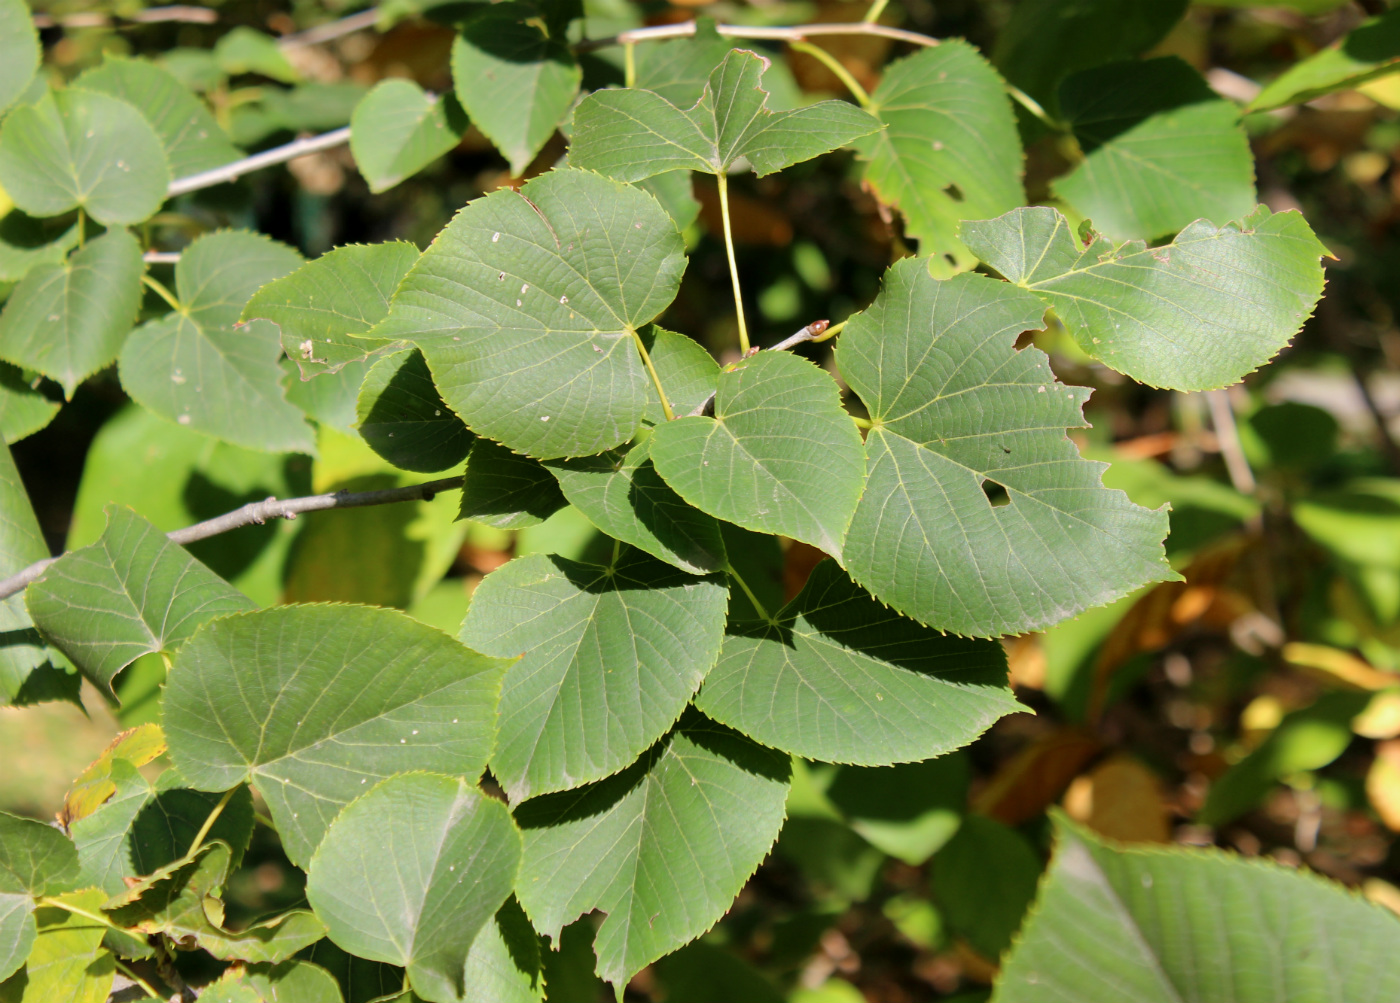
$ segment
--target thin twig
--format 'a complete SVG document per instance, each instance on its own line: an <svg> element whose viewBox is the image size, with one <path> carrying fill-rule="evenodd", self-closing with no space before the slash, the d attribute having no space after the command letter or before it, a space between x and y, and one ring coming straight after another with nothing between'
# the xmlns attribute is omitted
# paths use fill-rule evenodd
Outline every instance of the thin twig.
<svg viewBox="0 0 1400 1003"><path fill-rule="evenodd" d="M285 49L303 47L325 43L359 31L374 27L379 19L379 10L373 7L368 9L325 24L316 26L279 38L277 42L279 47Z"/></svg>
<svg viewBox="0 0 1400 1003"><path fill-rule="evenodd" d="M174 264L178 263L181 257L181 252L168 252L148 251L143 254L143 261L148 264Z"/></svg>
<svg viewBox="0 0 1400 1003"><path fill-rule="evenodd" d="M272 519L283 518L291 519L302 513L339 508L361 507L410 501L431 501L437 493L460 488L464 479L460 475L411 486L358 492L345 491L281 500L270 498L262 502L250 503L228 513L167 534L167 538L178 545L184 545L252 524L262 524ZM0 599L7 598L21 591L40 576L58 558L50 558L35 563L0 582Z"/></svg>
<svg viewBox="0 0 1400 1003"><path fill-rule="evenodd" d="M168 188L167 197L173 197L193 191L236 180L244 174L269 166L286 162L302 156L344 145L350 138L350 127L346 127L316 136L306 137L223 166L174 180Z"/></svg>
<svg viewBox="0 0 1400 1003"><path fill-rule="evenodd" d="M821 35L876 35L927 47L939 45L939 40L920 33L873 23L855 22L815 24L798 26L754 26L721 24L715 27L719 35L726 37L758 40L801 41ZM575 51L587 52L622 44L693 36L696 32L696 21L627 30L611 37L581 41L574 46Z"/></svg>
<svg viewBox="0 0 1400 1003"><path fill-rule="evenodd" d="M1257 484L1242 447L1229 394L1224 390L1212 390L1205 393L1220 450L1233 486L1242 494L1253 495Z"/></svg>
<svg viewBox="0 0 1400 1003"><path fill-rule="evenodd" d="M44 14L33 14L33 22L37 28L49 28L57 26L67 29L75 29L111 26L113 18L138 23L153 23L172 22L210 24L218 22L218 12L207 7L188 5L175 5L145 9L124 14L111 15L97 12L79 12L59 18Z"/></svg>
<svg viewBox="0 0 1400 1003"><path fill-rule="evenodd" d="M830 322L824 319L813 322L776 344L769 347L766 351L782 351L789 350L804 342L819 340L824 340L822 336L830 326ZM703 402L689 412L687 416L699 416L711 413L716 394L712 392Z"/></svg>

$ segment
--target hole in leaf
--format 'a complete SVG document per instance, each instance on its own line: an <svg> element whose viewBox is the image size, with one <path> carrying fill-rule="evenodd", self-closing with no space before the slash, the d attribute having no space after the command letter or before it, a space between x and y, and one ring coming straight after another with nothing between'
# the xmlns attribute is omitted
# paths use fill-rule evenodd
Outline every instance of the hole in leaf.
<svg viewBox="0 0 1400 1003"><path fill-rule="evenodd" d="M981 487L991 506L995 508L1005 506L1010 503L1010 497L1005 487L997 482L984 478L981 482Z"/></svg>
<svg viewBox="0 0 1400 1003"><path fill-rule="evenodd" d="M956 202L962 202L966 200L964 194L958 185L950 183L943 190L946 195L952 200Z"/></svg>
<svg viewBox="0 0 1400 1003"><path fill-rule="evenodd" d="M1014 346L1017 352L1033 344L1035 336L1039 331L1032 329L1021 333L1017 338Z"/></svg>

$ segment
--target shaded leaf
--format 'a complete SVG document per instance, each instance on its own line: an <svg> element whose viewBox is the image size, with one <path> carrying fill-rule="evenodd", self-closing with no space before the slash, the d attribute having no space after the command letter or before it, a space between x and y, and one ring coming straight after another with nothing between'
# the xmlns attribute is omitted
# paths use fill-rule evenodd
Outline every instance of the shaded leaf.
<svg viewBox="0 0 1400 1003"><path fill-rule="evenodd" d="M571 164L627 181L638 181L673 170L695 170L713 174L727 173L742 159L761 177L830 151L877 130L880 123L856 106L840 101L825 101L792 111L775 112L765 107L768 95L759 82L770 61L747 50L733 50L710 75L704 92L695 106L683 110L655 92L637 88L597 91L585 98L574 112L574 134L570 152Z"/></svg>
<svg viewBox="0 0 1400 1003"><path fill-rule="evenodd" d="M26 89L39 66L42 54L37 33L31 19L28 5L21 0L0 0L0 112L4 112Z"/></svg>
<svg viewBox="0 0 1400 1003"><path fill-rule="evenodd" d="M551 35L533 19L534 9L519 3L499 3L480 7L463 21L452 49L451 68L457 98L474 123L508 160L512 174L521 175L553 134L574 101L583 75L565 38Z"/></svg>
<svg viewBox="0 0 1400 1003"><path fill-rule="evenodd" d="M164 200L171 176L160 137L137 109L123 100L98 92L71 88L45 94L37 103L14 108L0 128L0 184L18 207L34 216L54 216L80 207L100 223L110 226L139 223L154 214Z"/></svg>
<svg viewBox="0 0 1400 1003"><path fill-rule="evenodd" d="M1149 239L1177 231L1199 219L1238 219L1248 215L1256 203L1253 156L1236 106L1215 94L1201 74L1176 56L1149 60L1120 62L1088 70L1067 79L1060 89L1061 109L1086 155L1072 172L1054 181L1055 192L1092 220L1096 228L1115 239Z"/></svg>
<svg viewBox="0 0 1400 1003"><path fill-rule="evenodd" d="M1301 327L1322 294L1323 274L1319 259L1328 253L1299 212L1272 213L1262 205L1242 220L1217 227L1202 219L1189 225L1172 243L1151 249L1139 242L1117 244L1098 236L1084 248L1058 210L1042 207L1018 209L995 220L968 222L962 228L963 240L987 263L1013 283L1032 292L1054 310L1083 350L1142 383L1184 390L1211 389L1234 383L1275 355Z"/></svg>
<svg viewBox="0 0 1400 1003"><path fill-rule="evenodd" d="M128 339L118 362L123 389L143 406L167 419L235 444L268 451L314 451L314 439L299 411L285 399L278 360L282 350L278 329L267 321L239 322L240 311L256 289L296 268L301 256L289 247L248 231L219 231L197 238L182 254L174 272L181 310L139 327Z"/></svg>
<svg viewBox="0 0 1400 1003"><path fill-rule="evenodd" d="M74 82L75 87L101 92L126 101L140 111L154 128L161 140L172 176L180 178L227 164L239 159L243 155L232 143L204 104L169 71L144 59L131 59L106 52L102 65L83 72Z"/></svg>
<svg viewBox="0 0 1400 1003"><path fill-rule="evenodd" d="M700 935L721 917L768 851L782 824L790 771L788 758L691 713L662 741L625 772L580 790L550 795L525 803L514 812L524 837L524 852L516 892L537 929L557 941L563 926L596 908L606 913L595 942L598 975L619 986L647 964Z"/></svg>
<svg viewBox="0 0 1400 1003"><path fill-rule="evenodd" d="M937 905L951 928L966 938L976 951L989 960L996 960L1009 945L1035 895L1043 863L1028 840L1015 829L984 816L969 813L954 836L933 859L929 867L930 883Z"/></svg>
<svg viewBox="0 0 1400 1003"><path fill-rule="evenodd" d="M883 130L854 144L868 164L864 175L880 199L897 207L905 217L905 233L918 241L921 254L950 255L956 267L969 268L974 261L956 234L960 220L1000 215L1024 203L1022 148L1003 80L974 48L961 40L951 40L889 64L872 96L871 112L886 126Z"/></svg>
<svg viewBox="0 0 1400 1003"><path fill-rule="evenodd" d="M231 76L253 73L286 83L294 83L298 78L298 74L272 37L240 24L220 37L214 48L214 56L218 66L223 72Z"/></svg>
<svg viewBox="0 0 1400 1003"><path fill-rule="evenodd" d="M239 318L244 322L264 317L279 326L283 350L296 362L304 381L317 375L335 373L348 363L372 358L391 342L361 337L386 315L393 292L418 257L418 248L405 240L368 245L343 245L260 287L248 301Z"/></svg>
<svg viewBox="0 0 1400 1003"><path fill-rule="evenodd" d="M7 445L11 445L46 427L62 406L59 402L51 399L34 386L39 382L37 375L27 380L23 371L8 363L0 362L0 437Z"/></svg>
<svg viewBox="0 0 1400 1003"><path fill-rule="evenodd" d="M38 934L22 971L0 984L0 1000L4 1003L104 1003L112 987L116 970L114 957L101 946L107 926L60 907L45 905L34 912ZM90 889L54 897L59 901L90 913L95 912L105 898L101 891Z"/></svg>
<svg viewBox="0 0 1400 1003"><path fill-rule="evenodd" d="M173 653L204 621L226 614L255 608L252 602L127 507L113 506L108 509L108 528L98 543L66 554L46 570L26 591L26 605L40 631L109 697L115 699L111 680L140 655L156 652Z"/></svg>
<svg viewBox="0 0 1400 1003"><path fill-rule="evenodd" d="M35 219L17 209L12 209L0 219L0 282L19 282L36 264L59 264L78 243L77 225L60 226L59 221Z"/></svg>
<svg viewBox="0 0 1400 1003"><path fill-rule="evenodd" d="M516 899L512 896L497 912L492 922L486 925L473 941L466 962L465 985L469 999L491 1000L495 1003L539 1003L543 1000L544 982L540 940Z"/></svg>
<svg viewBox="0 0 1400 1003"><path fill-rule="evenodd" d="M9 576L50 555L32 506L8 447L0 448L0 575ZM52 671L46 646L34 627L21 593L0 601L0 700L7 704L15 702L37 671L41 678L45 671Z"/></svg>
<svg viewBox="0 0 1400 1003"><path fill-rule="evenodd" d="M716 517L761 532L776 533L807 542L831 554L840 556L843 540L862 489L864 469L859 433L841 405L839 391L830 376L808 361L788 352L761 352L723 372L718 381L713 416L683 417L655 428L649 449L658 474L685 500Z"/></svg>
<svg viewBox="0 0 1400 1003"><path fill-rule="evenodd" d="M1022 710L1007 686L1005 655L998 643L942 635L888 610L847 578L835 561L825 560L814 570L802 592L771 621L731 623L718 664L709 675L696 705L707 715L769 746L821 761L882 765L928 759L968 744L1004 715Z"/></svg>
<svg viewBox="0 0 1400 1003"><path fill-rule="evenodd" d="M567 504L556 479L539 461L516 453L488 439L476 438L468 454L463 488L460 501L460 518L469 519L502 529L517 529L539 524Z"/></svg>
<svg viewBox="0 0 1400 1003"><path fill-rule="evenodd" d="M33 914L37 897L71 890L78 876L78 857L74 844L58 830L43 823L0 812L0 978L6 978L22 966L35 942L36 930Z"/></svg>
<svg viewBox="0 0 1400 1003"><path fill-rule="evenodd" d="M970 769L967 754L956 753L920 762L884 767L839 766L824 793L856 832L878 849L913 866L921 866L951 838L960 826L967 801Z"/></svg>
<svg viewBox="0 0 1400 1003"><path fill-rule="evenodd" d="M1052 1003L1101 999L1125 999L1153 1003L1192 999L1231 999L1244 1003L1328 999L1351 1001L1381 1000L1400 992L1400 975L1391 961L1400 946L1400 926L1392 913L1304 870L1287 868L1259 859L1247 861L1215 849L1136 849L1107 845L1055 815L1057 849L1037 905L1003 967L994 999L999 1003Z"/></svg>
<svg viewBox="0 0 1400 1003"><path fill-rule="evenodd" d="M606 568L539 554L515 559L488 575L476 589L461 634L463 641L489 654L523 657L506 671L499 704L500 736L491 760L492 773L514 801L599 780L630 764L673 725L718 657L728 593L719 579L691 577L631 549Z"/></svg>
<svg viewBox="0 0 1400 1003"><path fill-rule="evenodd" d="M470 122L455 95L431 97L412 81L400 79L381 80L357 105L351 120L351 150L357 165L373 193L385 191L422 169L457 145Z"/></svg>
<svg viewBox="0 0 1400 1003"><path fill-rule="evenodd" d="M1107 603L1145 583L1175 577L1162 554L1168 514L1136 507L1122 493L1101 487L1103 465L1081 459L1064 430L1083 424L1081 407L1089 392L1057 383L1042 351L1013 348L1020 333L1042 326L1043 303L1008 284L971 273L934 281L921 261L907 258L887 270L881 293L868 310L849 321L836 353L840 372L868 409L874 426L867 436L868 480L850 528L843 557L853 578L894 609L937 629L976 637L1015 633L1053 624L1088 607ZM996 505L987 486L1001 486L1007 503Z"/></svg>
<svg viewBox="0 0 1400 1003"><path fill-rule="evenodd" d="M0 314L0 355L15 364L43 373L62 385L69 399L81 381L114 361L136 318L140 306L143 265L140 244L126 229L113 229L87 243L63 263L34 265L10 296Z"/></svg>
<svg viewBox="0 0 1400 1003"><path fill-rule="evenodd" d="M1352 89L1371 80L1400 71L1400 11L1391 10L1366 21L1328 47L1295 63L1259 92L1249 106L1249 111L1262 111L1305 102L1341 90Z"/></svg>
<svg viewBox="0 0 1400 1003"><path fill-rule="evenodd" d="M647 409L651 385L634 343L637 332L673 300L685 263L682 241L671 220L652 197L636 189L581 170L555 170L528 183L519 191L499 190L467 205L443 231L400 285L387 318L372 333L375 337L404 338L420 346L443 398L475 432L540 459L594 454L632 439Z"/></svg>
<svg viewBox="0 0 1400 1003"><path fill-rule="evenodd" d="M442 471L455 466L465 459L474 439L473 434L443 402L420 351L401 352L382 358L373 365L360 389L356 409L360 434L375 452L398 468L425 473Z"/></svg>
<svg viewBox="0 0 1400 1003"><path fill-rule="evenodd" d="M728 56L733 46L730 41L719 35L714 22L707 18L697 19L694 36L650 43L636 48L636 87L658 94L677 107L688 108L700 100L712 73Z"/></svg>
<svg viewBox="0 0 1400 1003"><path fill-rule="evenodd" d="M381 778L410 769L434 769L474 777L483 769L495 735L494 715L503 662L473 653L445 635L394 610L355 606L310 605L277 608L212 621L182 648L165 690L164 723L174 764L195 789L222 791L248 779L267 802L289 858L303 866L339 810Z"/></svg>
<svg viewBox="0 0 1400 1003"><path fill-rule="evenodd" d="M467 999L464 975L472 943L509 896L520 858L521 839L504 804L482 795L473 784L460 778L414 773L388 779L346 808L327 832L310 865L306 894L315 911L326 920L332 940L353 955L406 967L406 984L424 999L442 1003ZM376 889L368 902L365 889Z"/></svg>

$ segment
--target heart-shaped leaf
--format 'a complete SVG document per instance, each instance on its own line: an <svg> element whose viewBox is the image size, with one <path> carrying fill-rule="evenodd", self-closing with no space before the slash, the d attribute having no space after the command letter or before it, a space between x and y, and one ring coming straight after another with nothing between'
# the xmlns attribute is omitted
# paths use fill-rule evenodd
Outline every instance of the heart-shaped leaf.
<svg viewBox="0 0 1400 1003"><path fill-rule="evenodd" d="M549 795L526 803L514 812L525 842L516 894L538 930L557 941L563 926L595 909L606 913L594 943L598 975L620 987L646 965L700 935L723 915L744 883L767 854L782 824L790 774L789 759L692 712L664 739L625 772L579 791Z"/></svg>
<svg viewBox="0 0 1400 1003"><path fill-rule="evenodd" d="M181 649L166 687L163 718L172 760L192 787L220 792L248 779L267 802L289 858L304 866L338 810L385 776L413 769L432 769L474 777L482 771L494 740L496 704L504 662L474 653L442 633L393 610L349 605L285 606L212 621Z"/></svg>
<svg viewBox="0 0 1400 1003"><path fill-rule="evenodd" d="M626 181L637 181L673 170L692 170L726 175L742 158L760 177L815 157L875 132L881 124L856 106L840 101L825 101L792 111L774 112L766 107L768 95L759 82L770 61L747 50L732 50L711 74L699 102L683 110L655 92L635 88L597 91L585 98L575 111L570 163Z"/></svg>
<svg viewBox="0 0 1400 1003"><path fill-rule="evenodd" d="M413 773L388 779L350 805L335 820L311 862L306 893L315 912L326 920L332 941L356 956L406 967L406 985L418 996L435 1003L453 1003L469 998L464 979L471 944L510 895L521 853L521 839L504 804L482 795L474 785L458 777Z"/></svg>
<svg viewBox="0 0 1400 1003"><path fill-rule="evenodd" d="M941 269L947 254L959 268L971 267L974 258L957 238L958 221L999 215L1025 203L1022 182L1023 156L1015 119L1001 77L972 46L960 40L949 40L889 64L872 96L870 110L886 128L854 144L868 163L865 176L879 198L897 207L905 217L905 233L919 241L921 253L940 255L935 261Z"/></svg>
<svg viewBox="0 0 1400 1003"><path fill-rule="evenodd" d="M632 439L646 411L651 385L635 344L639 331L673 300L685 263L682 241L671 220L652 197L632 187L580 170L555 170L526 184L519 192L505 188L468 204L438 236L400 285L387 318L371 332L375 337L408 339L421 347L442 396L475 432L540 459L595 454Z"/></svg>
<svg viewBox="0 0 1400 1003"><path fill-rule="evenodd" d="M55 828L40 822L0 812L0 979L6 978L21 967L34 944L37 933L33 916L36 898L71 889L79 874L78 856L73 843Z"/></svg>
<svg viewBox="0 0 1400 1003"><path fill-rule="evenodd" d="M425 167L457 145L469 124L466 114L454 95L430 96L411 80L392 79L380 81L357 105L351 120L351 152L361 173L374 193L386 191Z"/></svg>
<svg viewBox="0 0 1400 1003"><path fill-rule="evenodd" d="M649 448L657 472L686 501L707 513L747 528L803 540L837 557L863 486L864 470L860 434L841 405L838 389L830 376L808 361L790 353L765 351L738 363L718 378L713 417L691 415L656 427Z"/></svg>
<svg viewBox="0 0 1400 1003"><path fill-rule="evenodd" d="M1200 73L1176 56L1149 60L1120 62L1088 70L1067 79L1061 88L1061 108L1085 154L1083 162L1053 184L1056 192L1093 221L1095 227L1115 239L1149 239L1178 231L1198 219L1239 219L1256 205L1253 156L1236 106L1215 94Z"/></svg>
<svg viewBox="0 0 1400 1003"><path fill-rule="evenodd" d="M557 480L539 461L516 453L488 439L476 438L468 452L459 516L501 529L519 529L539 524L567 504Z"/></svg>
<svg viewBox="0 0 1400 1003"><path fill-rule="evenodd" d="M583 75L566 40L560 36L551 36L528 5L509 2L485 5L472 12L462 24L452 49L451 68L457 97L473 121L509 161L513 175L522 174L564 118L577 93Z"/></svg>
<svg viewBox="0 0 1400 1003"><path fill-rule="evenodd" d="M1005 655L998 643L943 635L888 610L849 580L833 560L817 565L802 592L770 621L731 623L718 664L707 678L696 705L709 716L766 744L810 759L875 766L933 758L970 743L1000 717L1023 710L1007 686Z"/></svg>
<svg viewBox="0 0 1400 1003"><path fill-rule="evenodd" d="M1243 220L1217 227L1202 219L1188 226L1172 243L1150 249L1139 241L1118 245L1097 236L1083 247L1060 212L1044 207L1020 208L995 220L967 222L962 230L964 240L986 263L1054 309L1083 350L1142 383L1182 390L1212 389L1234 383L1276 354L1297 332L1321 296L1324 278L1319 259L1328 253L1301 215L1292 211L1274 214L1262 205Z"/></svg>
<svg viewBox="0 0 1400 1003"><path fill-rule="evenodd" d="M17 206L34 216L54 216L79 207L107 227L140 223L155 213L165 199L171 175L160 137L136 107L108 94L72 88L46 94L36 103L17 107L7 115L0 130L0 183Z"/></svg>
<svg viewBox="0 0 1400 1003"><path fill-rule="evenodd" d="M22 0L0 0L0 113L4 112L24 91L33 77L40 63L42 52L28 5Z"/></svg>
<svg viewBox="0 0 1400 1003"><path fill-rule="evenodd" d="M101 65L85 71L74 82L75 87L105 93L125 101L139 110L154 128L161 140L172 175L180 178L224 165L239 159L242 154L232 143L204 104L169 71L146 60L125 58L108 52Z"/></svg>
<svg viewBox="0 0 1400 1003"><path fill-rule="evenodd" d="M141 654L175 651L201 624L214 617L255 608L253 603L129 508L114 505L108 509L108 526L99 542L64 555L27 589L26 601L30 613L41 632L107 695L115 699L111 680Z"/></svg>
<svg viewBox="0 0 1400 1003"><path fill-rule="evenodd" d="M492 772L514 801L599 780L627 766L673 725L718 657L727 603L727 590L718 579L687 576L638 551L629 550L607 568L540 554L519 558L490 573L477 588L462 629L463 641L489 654L523 657L506 671L499 710L501 735L491 761Z"/></svg>
<svg viewBox="0 0 1400 1003"><path fill-rule="evenodd" d="M85 378L114 361L137 316L141 298L142 253L138 241L125 229L112 229L78 249L66 262L34 265L13 292L0 313L0 355L18 365L43 373L61 384L68 398Z"/></svg>
<svg viewBox="0 0 1400 1003"><path fill-rule="evenodd" d="M369 371L360 389L356 409L359 432L376 453L400 469L426 473L442 471L455 466L465 459L474 439L473 435L443 401L434 384L421 352L414 350L396 353L378 360Z"/></svg>
<svg viewBox="0 0 1400 1003"><path fill-rule="evenodd" d="M882 291L868 310L849 321L836 353L840 372L868 409L874 426L867 436L868 480L847 536L844 558L852 577L887 605L936 629L977 637L1027 631L1058 622L1090 606L1105 604L1146 583L1173 578L1160 543L1168 530L1166 510L1147 511L1100 484L1104 465L1081 459L1064 430L1082 425L1081 407L1089 392L1057 383L1042 352L1030 346L1017 352L1013 343L1022 332L1042 326L1043 303L1014 286L972 273L935 281L919 259L904 259L887 270Z"/></svg>
<svg viewBox="0 0 1400 1003"><path fill-rule="evenodd" d="M196 239L183 253L174 273L181 309L140 327L129 337L118 361L123 388L143 406L167 419L239 445L261 450L314 452L314 438L297 408L285 399L278 360L283 348L276 326L265 321L239 323L240 311L256 289L296 268L301 259L296 250L257 234L244 231L219 231Z"/></svg>

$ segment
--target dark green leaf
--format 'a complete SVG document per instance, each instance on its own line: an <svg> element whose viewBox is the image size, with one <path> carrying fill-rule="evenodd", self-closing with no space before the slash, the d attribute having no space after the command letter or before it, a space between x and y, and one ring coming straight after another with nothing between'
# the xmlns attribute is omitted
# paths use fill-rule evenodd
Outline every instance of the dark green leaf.
<svg viewBox="0 0 1400 1003"><path fill-rule="evenodd" d="M50 555L33 509L8 447L0 448L0 576L9 576ZM0 700L7 704L17 702L34 674L54 671L48 663L48 652L25 607L23 594L18 594L0 602Z"/></svg>
<svg viewBox="0 0 1400 1003"><path fill-rule="evenodd" d="M517 558L493 572L478 586L461 632L464 642L489 654L523 657L506 671L499 708L500 736L491 761L491 770L513 801L578 786L611 775L635 760L674 724L719 655L728 594L719 579L691 577L632 549L607 568L544 555Z"/></svg>
<svg viewBox="0 0 1400 1003"><path fill-rule="evenodd" d="M881 294L867 311L849 321L836 354L841 373L869 410L874 426L866 438L869 478L849 531L844 556L851 576L889 606L937 629L976 637L1015 633L1053 624L1091 606L1102 605L1146 583L1176 577L1162 556L1168 514L1136 507L1121 493L1101 487L1102 465L1081 459L1064 430L1084 424L1080 411L1088 391L1059 384L1039 349L1013 347L1021 332L1042 327L1043 303L1014 286L972 273L934 281L921 260L907 258L888 269ZM1005 504L998 505L988 490L994 484L1005 490Z"/></svg>
<svg viewBox="0 0 1400 1003"><path fill-rule="evenodd" d="M789 760L691 712L670 735L622 774L580 790L545 796L516 808L516 819L524 834L524 852L516 893L538 930L557 941L564 925L595 909L606 913L595 942L598 975L619 987L646 965L701 934L719 919L769 850L781 826L790 773Z"/></svg>
<svg viewBox="0 0 1400 1003"><path fill-rule="evenodd" d="M1098 236L1085 248L1058 210L1042 207L1019 209L996 220L969 222L963 225L963 239L987 264L1052 307L1083 350L1142 383L1184 390L1204 390L1234 383L1276 354L1299 329L1321 296L1324 275L1318 259L1328 253L1299 212L1273 213L1261 205L1244 219L1217 227L1204 220L1192 223L1170 244L1150 249L1140 242L1117 244Z"/></svg>
<svg viewBox="0 0 1400 1003"><path fill-rule="evenodd" d="M672 221L652 197L638 190L582 170L553 171L526 184L519 192L503 189L470 203L438 236L400 286L386 320L371 332L377 337L406 338L421 347L443 398L475 432L542 459L595 454L632 439L646 413L651 386L634 342L638 331L673 300L685 263L682 241Z"/></svg>
<svg viewBox="0 0 1400 1003"><path fill-rule="evenodd" d="M0 314L0 353L6 360L41 373L60 383L69 399L83 379L114 361L136 318L141 299L142 251L135 237L123 229L112 229L79 249L64 263L34 265L11 295Z"/></svg>
<svg viewBox="0 0 1400 1003"><path fill-rule="evenodd" d="M289 858L304 866L338 810L381 778L410 769L434 769L474 777L483 769L495 737L494 715L503 662L473 653L449 637L394 610L345 605L287 606L213 621L196 634L180 652L165 691L164 718L172 760L193 788L219 791L249 778L268 804Z"/></svg>
<svg viewBox="0 0 1400 1003"><path fill-rule="evenodd" d="M567 504L555 477L536 460L516 453L488 439L476 438L468 454L460 506L460 518L473 520L502 529L518 529L539 524Z"/></svg>
<svg viewBox="0 0 1400 1003"><path fill-rule="evenodd" d="M443 401L434 384L421 352L414 350L401 352L382 358L373 365L360 389L356 410L359 432L374 451L395 466L405 470L428 473L441 471L456 466L466 458L475 437Z"/></svg>
<svg viewBox="0 0 1400 1003"><path fill-rule="evenodd" d="M332 941L359 957L405 966L407 983L419 997L439 1003L468 999L464 977L471 945L509 896L520 858L521 839L504 804L482 795L473 784L460 778L414 773L388 779L346 808L331 826L310 864L306 894L316 912L326 920Z"/></svg>
<svg viewBox="0 0 1400 1003"><path fill-rule="evenodd" d="M372 193L385 191L422 169L457 145L470 123L455 96L432 97L410 80L392 79L379 82L358 104L351 120L351 152Z"/></svg>
<svg viewBox="0 0 1400 1003"><path fill-rule="evenodd" d="M996 960L1010 944L1035 894L1043 863L1025 837L1012 828L984 816L969 813L951 841L939 851L930 865L930 880L934 896L949 926L968 940L975 950L990 960Z"/></svg>
<svg viewBox="0 0 1400 1003"><path fill-rule="evenodd" d="M31 435L48 425L61 406L58 401L52 400L35 386L39 381L37 376L26 379L23 371L11 364L0 362L0 437L8 446Z"/></svg>
<svg viewBox="0 0 1400 1003"><path fill-rule="evenodd" d="M875 847L911 865L920 867L952 837L959 827L968 798L969 766L967 754L956 753L925 761L886 767L839 766L825 791L826 797L842 814L852 828Z"/></svg>

